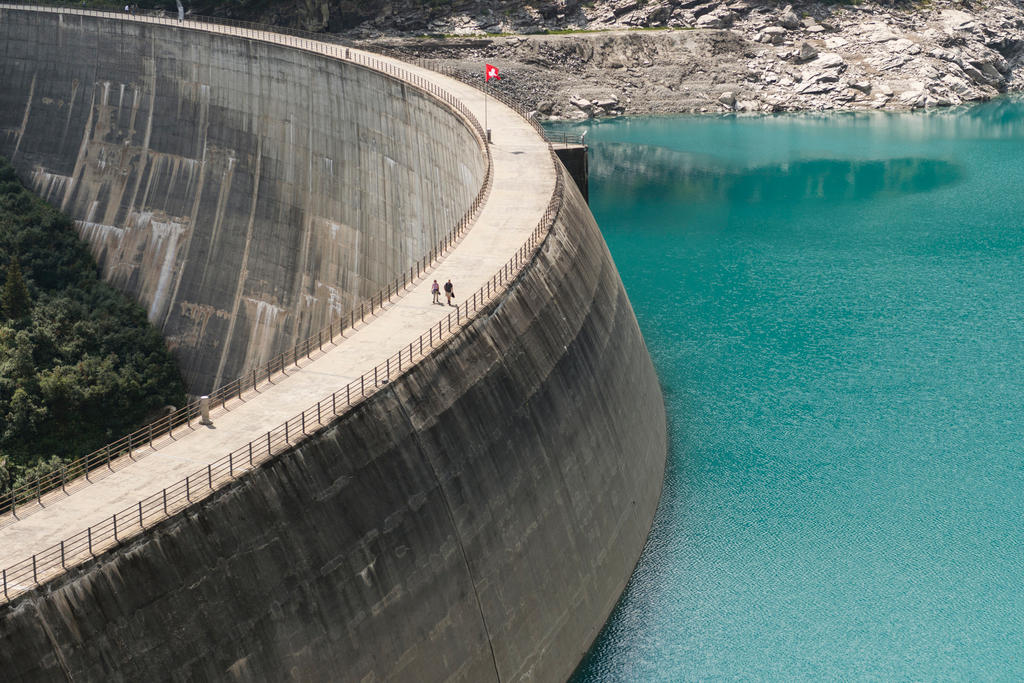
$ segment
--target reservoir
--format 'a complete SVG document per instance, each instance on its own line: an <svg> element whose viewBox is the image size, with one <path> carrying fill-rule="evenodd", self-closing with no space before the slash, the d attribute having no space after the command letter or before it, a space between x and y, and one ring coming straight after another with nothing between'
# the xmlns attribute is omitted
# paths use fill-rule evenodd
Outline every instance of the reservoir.
<svg viewBox="0 0 1024 683"><path fill-rule="evenodd" d="M586 133L591 153L591 206L622 276L663 385L670 426L669 462L660 508L643 556L618 606L574 677L575 681L865 679L1019 679L1024 676L1024 294L1024 105L1004 99L971 108L903 114L814 114L761 117L679 117L616 120L561 128Z"/></svg>

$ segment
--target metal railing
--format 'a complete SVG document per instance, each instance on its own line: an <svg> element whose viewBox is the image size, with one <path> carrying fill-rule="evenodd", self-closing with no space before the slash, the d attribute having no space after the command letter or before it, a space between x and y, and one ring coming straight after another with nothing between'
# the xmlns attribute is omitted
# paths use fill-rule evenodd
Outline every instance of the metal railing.
<svg viewBox="0 0 1024 683"><path fill-rule="evenodd" d="M429 355L471 322L473 314L487 308L509 284L518 277L548 236L563 205L565 188L558 158L549 141L548 150L555 172L555 187L542 218L521 247L482 287L445 318L369 371L289 420L182 480L43 550L20 562L0 570L0 599L6 601L62 573L69 567L88 560L176 513L220 487L290 448L304 437L323 429L334 419L412 367L416 361ZM493 171L489 149L487 179L471 211L478 211L490 185ZM518 103L506 102L529 121L543 135L538 122ZM187 425L198 415L193 404L183 411ZM222 395L221 405L242 390L237 388ZM308 357L311 348L308 341L291 352L300 357L298 350L304 348ZM479 135L483 130L463 105L464 114L476 124L475 128ZM404 71L388 64L387 74ZM453 236L440 244L451 246ZM388 286L388 301L394 293ZM331 340L334 334L332 325L329 329ZM403 275L403 288L409 283Z"/></svg>
<svg viewBox="0 0 1024 683"><path fill-rule="evenodd" d="M302 48L373 69L398 79L440 101L456 113L475 136L486 161L484 180L473 201L460 219L429 251L382 289L306 339L236 379L218 388L208 396L210 409L225 408L228 401L269 382L304 358L309 359L313 351L322 351L325 343L329 344L377 310L430 269L431 265L459 239L476 218L490 190L493 177L493 161L482 126L466 106L449 92L416 74L371 56L334 45L317 45L305 40ZM99 469L112 471L124 466L124 457L130 461L157 448L158 444L174 439L174 431L182 427L189 429L200 414L200 404L198 400L55 470L11 490L0 499L0 516L11 512L11 518L0 518L0 528L17 518L17 508L26 504L41 505L46 494L60 489L62 494L81 487L80 477L88 484ZM56 13L108 17L165 25L167 20L144 15L135 16L122 13L58 8ZM38 9L41 5L10 4L0 3L0 8ZM254 31L255 24L236 26L230 27ZM198 23L224 24L204 20Z"/></svg>
<svg viewBox="0 0 1024 683"><path fill-rule="evenodd" d="M559 144L564 146L575 145L577 146L586 144L584 142L585 135L560 131L551 131L545 130L547 140L553 144Z"/></svg>

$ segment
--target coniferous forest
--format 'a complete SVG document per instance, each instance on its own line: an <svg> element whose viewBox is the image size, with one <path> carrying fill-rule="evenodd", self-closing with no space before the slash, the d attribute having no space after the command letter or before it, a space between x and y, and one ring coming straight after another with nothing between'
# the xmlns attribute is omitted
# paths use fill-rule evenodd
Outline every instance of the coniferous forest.
<svg viewBox="0 0 1024 683"><path fill-rule="evenodd" d="M165 405L182 406L186 395L179 372L158 331L149 324L143 308L101 280L86 244L77 236L70 219L25 189L8 162L0 157L0 494L100 447L142 425Z"/></svg>

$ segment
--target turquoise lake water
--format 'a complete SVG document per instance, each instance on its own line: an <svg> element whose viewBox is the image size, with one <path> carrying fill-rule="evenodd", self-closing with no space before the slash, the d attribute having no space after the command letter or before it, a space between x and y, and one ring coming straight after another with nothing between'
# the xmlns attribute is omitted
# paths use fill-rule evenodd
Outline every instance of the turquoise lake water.
<svg viewBox="0 0 1024 683"><path fill-rule="evenodd" d="M908 115L867 114L634 119L562 128L587 132L591 150L591 204L625 283L663 385L670 426L670 451L661 503L645 553L617 609L575 676L575 681L864 679L868 680L1024 679L1024 104L1004 99L969 109Z"/></svg>

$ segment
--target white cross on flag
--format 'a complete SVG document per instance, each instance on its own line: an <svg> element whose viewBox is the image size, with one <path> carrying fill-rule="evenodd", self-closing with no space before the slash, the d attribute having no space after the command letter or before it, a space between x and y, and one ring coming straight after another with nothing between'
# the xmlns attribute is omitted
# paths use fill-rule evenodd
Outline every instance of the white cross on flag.
<svg viewBox="0 0 1024 683"><path fill-rule="evenodd" d="M485 82L494 79L501 80L499 73L499 69L494 66L489 64L485 64Z"/></svg>

